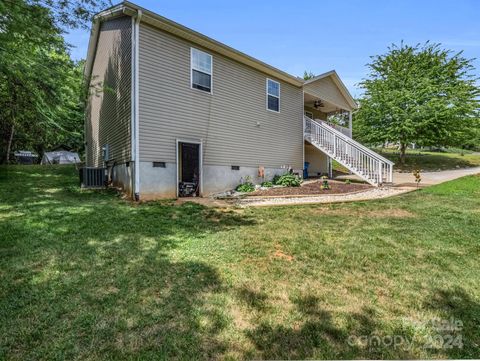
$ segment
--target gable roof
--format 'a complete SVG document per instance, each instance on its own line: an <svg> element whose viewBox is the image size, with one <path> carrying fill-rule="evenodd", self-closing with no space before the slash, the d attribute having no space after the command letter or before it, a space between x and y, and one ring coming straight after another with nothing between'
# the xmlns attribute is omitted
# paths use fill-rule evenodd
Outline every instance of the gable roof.
<svg viewBox="0 0 480 361"><path fill-rule="evenodd" d="M95 15L90 38L85 69L85 75L89 77L91 70L99 27L99 23L108 19L124 15L135 16L141 11L141 22L148 24L213 51L244 64L298 87L303 86L304 80L298 77L293 76L285 72L215 40L173 21L130 2L125 1Z"/></svg>
<svg viewBox="0 0 480 361"><path fill-rule="evenodd" d="M141 12L141 22L148 24L213 51L263 72L264 73L298 87L302 87L306 85L331 75L335 83L352 108L357 108L357 105L338 75L334 70L322 74L310 80L306 81L299 77L294 76L224 44L191 29L128 1L124 1L121 3L113 6L95 15L89 42L84 73L86 77L90 76L96 49L97 40L101 22L112 18L126 15L135 17Z"/></svg>
<svg viewBox="0 0 480 361"><path fill-rule="evenodd" d="M338 88L342 95L350 106L354 109L358 108L358 106L354 99L340 78L335 70L330 71L326 72L304 82L304 86L315 83L320 80L325 78L330 77Z"/></svg>

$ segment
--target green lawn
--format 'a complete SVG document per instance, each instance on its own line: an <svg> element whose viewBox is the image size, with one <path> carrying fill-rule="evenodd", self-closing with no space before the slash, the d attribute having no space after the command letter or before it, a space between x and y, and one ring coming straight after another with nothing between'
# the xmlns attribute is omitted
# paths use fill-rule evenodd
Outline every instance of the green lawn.
<svg viewBox="0 0 480 361"><path fill-rule="evenodd" d="M470 152L466 151L462 153L462 151L440 152L417 150L408 150L407 153L405 166L401 164L398 151L396 150L381 148L383 149L373 149L377 152L395 163L394 168L395 171L408 172L412 172L416 169L420 169L422 172L426 172L448 170L461 168L478 167L480 166L480 153ZM338 172L343 173L348 173L349 170L335 161L333 163L333 169Z"/></svg>
<svg viewBox="0 0 480 361"><path fill-rule="evenodd" d="M378 152L395 163L395 170L407 172L411 172L416 169L419 169L424 172L427 171L434 171L447 170L461 168L476 167L480 166L480 153L475 153L466 151L462 153L461 151L443 152L438 152L418 150L408 150L407 153L405 165L400 164L399 152L386 149L382 149Z"/></svg>
<svg viewBox="0 0 480 361"><path fill-rule="evenodd" d="M0 170L0 359L177 359L434 358L471 358L480 356L480 177L472 176L386 200L330 205L216 210L189 203L179 206L167 201L136 205L123 200L112 192L79 191L73 167L18 167ZM455 330L441 330L433 320L460 320L463 324ZM452 348L441 348L439 341L456 339ZM381 337L382 342L376 344L374 336ZM389 344L395 336L396 346Z"/></svg>

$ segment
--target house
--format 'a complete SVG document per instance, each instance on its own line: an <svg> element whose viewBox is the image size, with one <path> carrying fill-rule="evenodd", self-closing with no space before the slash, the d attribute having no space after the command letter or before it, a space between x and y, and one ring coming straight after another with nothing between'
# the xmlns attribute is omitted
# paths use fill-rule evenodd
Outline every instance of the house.
<svg viewBox="0 0 480 361"><path fill-rule="evenodd" d="M351 139L351 113L358 107L335 71L328 72L307 81L284 72L203 35L129 2L124 2L99 13L94 19L84 73L91 85L85 124L86 142L86 166L91 167L106 167L113 182L137 199L173 198L184 195L208 195L234 188L247 175L258 181L285 173L289 168L302 175L305 162L309 162L309 174L317 175L329 173L332 158L372 184L378 185L391 180L392 163ZM325 121L332 112L347 115L348 127L333 126Z"/></svg>

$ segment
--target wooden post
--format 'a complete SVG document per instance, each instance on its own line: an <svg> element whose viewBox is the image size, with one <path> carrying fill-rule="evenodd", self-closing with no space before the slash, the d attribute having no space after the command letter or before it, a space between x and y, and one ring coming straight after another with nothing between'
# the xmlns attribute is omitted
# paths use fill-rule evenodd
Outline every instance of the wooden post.
<svg viewBox="0 0 480 361"><path fill-rule="evenodd" d="M353 135L352 130L352 112L350 109L349 114L349 124L350 138L353 138L352 133Z"/></svg>

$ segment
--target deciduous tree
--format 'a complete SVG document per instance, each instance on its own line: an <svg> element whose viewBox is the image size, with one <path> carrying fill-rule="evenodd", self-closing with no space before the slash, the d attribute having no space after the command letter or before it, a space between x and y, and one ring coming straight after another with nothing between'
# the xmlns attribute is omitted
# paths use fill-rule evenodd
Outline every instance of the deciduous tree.
<svg viewBox="0 0 480 361"><path fill-rule="evenodd" d="M479 105L478 98L480 94L473 71L472 61L463 57L462 53L455 53L442 48L440 44L427 43L411 46L403 44L390 46L386 54L374 56L368 66L370 70L368 78L359 83L365 94L359 101L360 108L355 117L354 126L355 135L363 141L370 143L394 142L399 145L401 162L405 162L405 152L408 144L413 143L429 146L460 146L478 125Z"/></svg>
<svg viewBox="0 0 480 361"><path fill-rule="evenodd" d="M46 148L56 144L65 144L75 148L80 147L82 138L83 122L82 95L84 94L82 82L82 62L77 63L71 60L69 53L69 45L65 43L63 36L65 30L72 27L84 27L99 4L103 7L104 1L86 0L0 0L0 130L1 134L0 153L0 163L8 162L12 150L20 147L36 150L41 153Z"/></svg>

